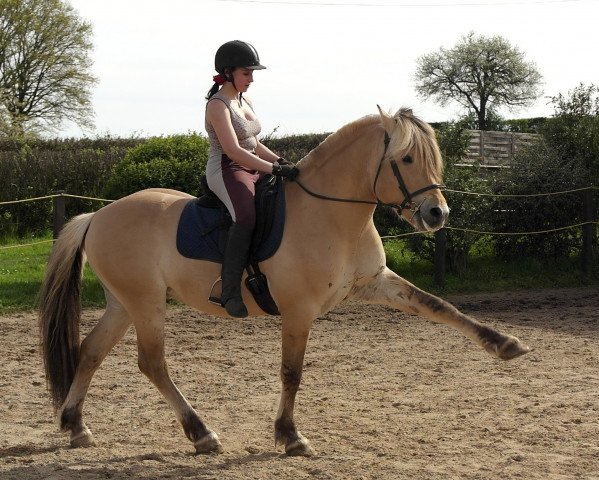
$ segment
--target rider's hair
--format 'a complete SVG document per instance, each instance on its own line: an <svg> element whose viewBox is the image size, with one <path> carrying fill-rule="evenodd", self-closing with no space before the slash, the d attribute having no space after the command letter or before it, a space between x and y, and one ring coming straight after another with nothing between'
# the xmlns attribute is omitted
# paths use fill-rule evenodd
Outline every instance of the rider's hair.
<svg viewBox="0 0 599 480"><path fill-rule="evenodd" d="M225 77L226 81L233 82L232 72L238 67L227 67L221 72L219 72L219 76ZM205 99L208 100L215 94L216 94L219 89L221 84L215 81L213 85L206 95Z"/></svg>

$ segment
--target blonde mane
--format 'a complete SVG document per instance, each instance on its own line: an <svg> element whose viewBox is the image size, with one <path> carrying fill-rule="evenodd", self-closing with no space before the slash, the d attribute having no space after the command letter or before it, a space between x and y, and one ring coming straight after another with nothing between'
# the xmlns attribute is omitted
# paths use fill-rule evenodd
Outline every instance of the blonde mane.
<svg viewBox="0 0 599 480"><path fill-rule="evenodd" d="M398 160L406 156L409 152L422 162L423 169L438 181L442 178L443 163L440 151L437 143L434 129L428 124L413 114L411 109L401 108L393 117L396 124L395 128L391 134L391 140L388 154ZM323 163L338 150L345 148L358 137L360 133L368 128L383 130L381 119L380 115L368 115L346 125L330 135L301 160L301 165L319 165Z"/></svg>
<svg viewBox="0 0 599 480"><path fill-rule="evenodd" d="M402 108L392 117L396 120L397 126L391 137L390 149L390 155L399 160L409 153L410 153L422 162L422 166L427 173L431 173L437 181L441 180L443 172L443 161L434 130L429 124L413 114L412 110L408 108Z"/></svg>

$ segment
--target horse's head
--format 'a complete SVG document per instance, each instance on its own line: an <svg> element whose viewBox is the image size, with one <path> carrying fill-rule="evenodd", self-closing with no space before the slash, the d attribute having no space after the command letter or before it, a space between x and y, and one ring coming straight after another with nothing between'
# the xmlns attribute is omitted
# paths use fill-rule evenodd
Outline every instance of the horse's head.
<svg viewBox="0 0 599 480"><path fill-rule="evenodd" d="M435 231L443 226L449 214L447 203L441 191L443 187L442 182L443 163L433 128L425 122L413 115L412 110L402 108L393 117L379 108L381 122L386 134L388 145L385 156L379 168L376 190L377 197L384 203L398 205L398 213L416 229L420 231Z"/></svg>

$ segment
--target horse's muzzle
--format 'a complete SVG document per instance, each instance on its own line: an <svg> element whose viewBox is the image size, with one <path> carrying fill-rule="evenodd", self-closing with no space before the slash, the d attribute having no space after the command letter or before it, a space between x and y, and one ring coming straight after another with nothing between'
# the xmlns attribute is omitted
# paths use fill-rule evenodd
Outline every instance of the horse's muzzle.
<svg viewBox="0 0 599 480"><path fill-rule="evenodd" d="M426 198L420 206L415 217L419 227L422 227L422 230L427 231L435 231L443 227L449 215L449 209L446 204L440 204L434 200Z"/></svg>

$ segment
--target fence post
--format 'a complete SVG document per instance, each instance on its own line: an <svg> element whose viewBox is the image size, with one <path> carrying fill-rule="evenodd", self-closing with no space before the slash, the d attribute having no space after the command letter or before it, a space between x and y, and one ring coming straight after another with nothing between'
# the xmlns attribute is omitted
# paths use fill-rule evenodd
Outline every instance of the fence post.
<svg viewBox="0 0 599 480"><path fill-rule="evenodd" d="M583 271L587 274L591 275L593 268L593 242L596 235L596 225L593 223L586 223L583 227L582 263ZM584 192L584 222L593 222L594 220L593 190L590 188Z"/></svg>
<svg viewBox="0 0 599 480"><path fill-rule="evenodd" d="M56 239L63 227L65 222L65 201L66 197L62 195L65 192L58 192L57 195L53 199L53 238Z"/></svg>
<svg viewBox="0 0 599 480"><path fill-rule="evenodd" d="M445 287L446 259L446 230L442 228L435 232L435 241L434 264L434 280L436 285L440 287Z"/></svg>

